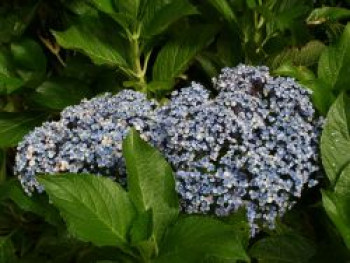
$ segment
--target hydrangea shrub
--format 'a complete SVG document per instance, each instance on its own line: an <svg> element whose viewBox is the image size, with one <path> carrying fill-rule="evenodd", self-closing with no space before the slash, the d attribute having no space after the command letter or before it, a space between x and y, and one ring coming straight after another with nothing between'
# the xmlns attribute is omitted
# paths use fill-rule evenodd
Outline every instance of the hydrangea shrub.
<svg viewBox="0 0 350 263"><path fill-rule="evenodd" d="M38 173L56 174L61 172L90 173L112 177L125 184L125 166L122 154L122 142L131 126L139 131L143 139L159 149L174 168L178 194L181 198L181 208L188 213L214 213L219 216L225 216L244 206L247 210L247 216L253 236L261 224L272 228L276 218L283 215L301 195L304 188L311 187L317 183L316 174L319 169L318 144L322 120L317 116L310 100L310 92L302 88L292 78L274 77L270 76L268 68L240 65L235 68L224 68L219 76L213 80L215 95L199 84L194 83L189 87L173 92L169 102L162 106L155 101L147 99L143 93L125 90L115 95L107 94L65 109L61 114L60 120L46 123L26 136L18 146L15 170L25 190L29 194L36 190L40 192L44 190L35 178Z"/></svg>

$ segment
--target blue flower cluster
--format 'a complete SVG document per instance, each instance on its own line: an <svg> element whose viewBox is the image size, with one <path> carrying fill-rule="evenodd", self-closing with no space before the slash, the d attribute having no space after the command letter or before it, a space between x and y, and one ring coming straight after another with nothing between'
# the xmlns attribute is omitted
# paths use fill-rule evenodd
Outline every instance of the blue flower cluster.
<svg viewBox="0 0 350 263"><path fill-rule="evenodd" d="M91 173L108 176L123 181L126 171L122 155L122 142L128 132L129 127L133 126L139 130L147 131L148 125L152 125L155 119L154 110L157 106L156 101L150 101L141 93L125 90L114 96L108 94L89 100L83 100L79 105L67 107L62 113L59 121L47 122L24 137L23 141L18 144L15 170L26 192L30 194L36 189L40 192L43 190L36 179L36 174L43 173L53 174L62 172L83 173Z"/></svg>
<svg viewBox="0 0 350 263"><path fill-rule="evenodd" d="M310 92L302 88L291 78L271 77L267 67L253 67L241 65L235 68L224 68L220 76L213 80L217 95L213 95L199 84L194 83L189 87L172 93L169 103L160 107L155 101L149 100L141 93L125 90L114 96L108 94L65 109L62 113L59 121L46 123L32 132L19 144L15 170L25 190L30 193L36 189L42 191L35 177L36 173L87 172L109 176L117 176L122 183L125 178L125 166L121 152L122 142L131 126L140 131L142 137L160 150L175 169L177 190L181 198L181 206L186 213L214 213L220 216L228 215L242 206L246 207L253 236L261 224L273 228L276 217L283 215L301 195L303 188L316 185L315 174L319 170L318 159L318 141L322 122L316 115L309 98Z"/></svg>

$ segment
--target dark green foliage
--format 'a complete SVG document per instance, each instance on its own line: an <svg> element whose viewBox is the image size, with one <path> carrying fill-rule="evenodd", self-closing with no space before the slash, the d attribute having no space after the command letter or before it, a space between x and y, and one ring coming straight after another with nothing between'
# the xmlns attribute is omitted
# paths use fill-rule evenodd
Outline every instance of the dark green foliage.
<svg viewBox="0 0 350 263"><path fill-rule="evenodd" d="M350 131L349 127L350 41L350 1L320 0L207 0L55 0L2 0L0 6L0 263L121 262L347 262L350 258ZM107 178L85 175L68 174L53 176L41 175L40 180L48 193L26 196L13 174L15 147L24 135L44 121L54 120L63 108L104 92L115 93L126 87L139 90L165 104L171 91L187 85L192 79L210 87L210 80L225 66L235 66L239 63L269 66L274 74L295 77L304 87L312 90L314 104L320 115L327 116L321 140L321 157L324 170L320 172L320 186L305 193L295 208L282 218L275 230L266 229L253 238L249 238L249 230L244 209L222 219L209 216L187 216L180 212L171 168L160 154L141 139L134 130L130 133L123 146L128 172L128 186L124 188Z"/></svg>

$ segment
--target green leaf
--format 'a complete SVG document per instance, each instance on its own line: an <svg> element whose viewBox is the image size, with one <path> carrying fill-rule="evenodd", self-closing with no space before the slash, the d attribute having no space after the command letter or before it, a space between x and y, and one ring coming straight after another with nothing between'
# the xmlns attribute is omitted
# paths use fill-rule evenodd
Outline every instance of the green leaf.
<svg viewBox="0 0 350 263"><path fill-rule="evenodd" d="M283 234L275 236L270 236L266 238L260 240L254 243L250 250L250 255L257 260L262 263L296 263L294 262L303 263L307 263L312 257L315 253L315 248L313 244L307 239L298 234L292 233L287 234Z"/></svg>
<svg viewBox="0 0 350 263"><path fill-rule="evenodd" d="M241 241L245 249L246 248L247 248L249 244L250 236L250 227L247 218L247 214L246 209L242 207L237 211L236 211L228 216L220 218L226 223L229 224L232 230L234 231Z"/></svg>
<svg viewBox="0 0 350 263"><path fill-rule="evenodd" d="M261 13L266 21L267 34L272 34L279 30L280 31L284 31L288 29L292 30L299 29L303 29L300 27L298 22L302 20L304 15L308 13L310 7L306 5L305 1L293 0L289 0L287 1L265 1L263 5L258 7L256 10Z"/></svg>
<svg viewBox="0 0 350 263"><path fill-rule="evenodd" d="M4 112L0 112L0 147L8 147L15 146L29 131L35 127L40 125L46 118L46 114L42 113L32 113L26 112L20 113Z"/></svg>
<svg viewBox="0 0 350 263"><path fill-rule="evenodd" d="M311 66L317 63L322 53L325 49L325 45L320 41L316 40L312 40L300 48L296 47L290 48L285 49L277 55L269 58L267 63L274 69L278 68L284 64L291 64L295 66Z"/></svg>
<svg viewBox="0 0 350 263"><path fill-rule="evenodd" d="M224 262L235 262L239 260L246 261L250 261L244 249L241 241L232 227L220 221L209 217L191 216L179 220L173 227L169 229L160 247L159 257L155 259L155 263L173 263L184 262L189 263L204 262L221 262L221 260L227 260Z"/></svg>
<svg viewBox="0 0 350 263"><path fill-rule="evenodd" d="M201 53L203 54L197 56L196 59L202 68L208 76L208 77L212 78L218 75L218 69L217 62L218 58L213 54L205 54Z"/></svg>
<svg viewBox="0 0 350 263"><path fill-rule="evenodd" d="M185 71L198 52L208 45L213 39L217 31L217 27L213 26L205 25L207 26L194 26L192 27L177 38L169 42L162 48L157 57L153 69L153 80L165 80L165 81L173 79L177 77ZM193 36L197 36L194 38Z"/></svg>
<svg viewBox="0 0 350 263"><path fill-rule="evenodd" d="M306 86L310 89L312 90L312 99L313 103L318 111L324 116L326 116L331 106L336 99L336 97L333 93L331 89L321 80L319 79L315 79L315 80L308 82Z"/></svg>
<svg viewBox="0 0 350 263"><path fill-rule="evenodd" d="M140 8L140 17L143 25L144 24L149 24L151 20L152 20L155 18L155 14L165 6L175 0L145 0Z"/></svg>
<svg viewBox="0 0 350 263"><path fill-rule="evenodd" d="M155 236L157 241L161 238L166 228L170 224L176 219L179 212L179 206L177 194L175 190L175 182L172 170L170 166L158 151L142 140L136 131L133 128L123 143L123 154L126 162L128 179L128 188L130 196L137 209L138 213L142 214L149 210L152 210L153 216L153 227Z"/></svg>
<svg viewBox="0 0 350 263"><path fill-rule="evenodd" d="M237 22L237 19L235 14L231 8L227 0L209 0L208 3L212 5L219 13L221 13L226 20L231 23L233 22Z"/></svg>
<svg viewBox="0 0 350 263"><path fill-rule="evenodd" d="M344 95L346 94L341 94L337 99L330 109L327 116L326 122L324 126L321 138L321 150L322 162L327 175L332 185L335 185L337 179L339 175L342 170L350 161L350 145L349 122L350 114L348 104L349 106L349 99Z"/></svg>
<svg viewBox="0 0 350 263"><path fill-rule="evenodd" d="M87 98L92 96L91 92L88 86L82 82L75 79L69 78L58 78L46 81L39 86L36 91L31 97L32 100L38 104L47 108L56 110L60 110L70 105L78 104L83 98Z"/></svg>
<svg viewBox="0 0 350 263"><path fill-rule="evenodd" d="M24 81L18 77L14 70L14 67L11 54L10 51L3 47L4 48L0 48L0 94L10 94L19 88L24 84Z"/></svg>
<svg viewBox="0 0 350 263"><path fill-rule="evenodd" d="M19 41L11 43L11 49L13 61L17 73L25 83L25 85L31 87L35 87L42 82L45 76L46 72L46 57L40 45L36 42L31 39L22 39Z"/></svg>
<svg viewBox="0 0 350 263"><path fill-rule="evenodd" d="M336 184L334 188L334 192L327 191L322 191L322 198L325 209L327 213L339 231L345 242L348 248L350 248L350 209L349 205L350 199L350 165L347 165L342 171Z"/></svg>
<svg viewBox="0 0 350 263"><path fill-rule="evenodd" d="M10 237L11 236L3 237L0 236L0 262L5 263L12 263L16 262L15 250L11 240Z"/></svg>
<svg viewBox="0 0 350 263"><path fill-rule="evenodd" d="M145 260L152 258L153 255L156 254L157 246L152 236L153 234L153 214L151 209L147 211L139 214L133 223L132 227L130 231L130 241L132 245L138 249Z"/></svg>
<svg viewBox="0 0 350 263"><path fill-rule="evenodd" d="M153 93L160 94L164 94L168 93L173 90L174 83L171 79L170 81L151 81L151 82L147 84L147 90Z"/></svg>
<svg viewBox="0 0 350 263"><path fill-rule="evenodd" d="M152 210L148 210L141 213L140 213L134 221L130 231L130 235L131 243L133 244L137 244L145 240L147 240L151 238L153 230L153 215Z"/></svg>
<svg viewBox="0 0 350 263"><path fill-rule="evenodd" d="M349 65L350 63L350 23L345 28L343 33L339 41L336 45L328 47L322 54L319 61L318 70L318 75L320 79L324 82L332 89L340 91L349 89L350 85L349 75L350 71Z"/></svg>
<svg viewBox="0 0 350 263"><path fill-rule="evenodd" d="M218 55L224 66L231 66L231 67L235 66L239 63L244 59L243 56L242 43L240 37L238 33L234 31L232 32L228 32L228 30L224 29L219 36L216 43Z"/></svg>
<svg viewBox="0 0 350 263"><path fill-rule="evenodd" d="M6 200L10 200L14 202L18 207L27 212L30 212L44 218L46 222L50 223L51 225L58 226L62 224L61 219L57 210L49 204L47 198L43 195L35 194L31 197L25 194L22 188L17 180L9 180L4 183L0 185L0 201Z"/></svg>
<svg viewBox="0 0 350 263"><path fill-rule="evenodd" d="M335 23L329 22L331 23L325 23L323 27L324 27L324 30L330 44L331 45L335 45L333 44L338 42L341 37L342 34L344 30L345 26L344 24L336 22Z"/></svg>
<svg viewBox="0 0 350 263"><path fill-rule="evenodd" d="M66 9L78 15L85 15L92 14L96 13L96 11L92 5L88 1L82 0L72 0L68 1L62 1L62 3Z"/></svg>
<svg viewBox="0 0 350 263"><path fill-rule="evenodd" d="M248 8L253 9L257 7L257 3L256 0L247 0L247 4Z"/></svg>
<svg viewBox="0 0 350 263"><path fill-rule="evenodd" d="M348 222L350 223L350 205L349 207L350 199L350 165L347 165L342 171L336 184L334 188L334 193L339 200L341 201L336 204L342 209L342 210L347 212L346 213L348 218ZM350 240L350 235L349 237L349 242Z"/></svg>
<svg viewBox="0 0 350 263"><path fill-rule="evenodd" d="M113 0L93 0L91 1L94 6L101 11L106 13L108 14L112 14L116 13L116 9Z"/></svg>
<svg viewBox="0 0 350 263"><path fill-rule="evenodd" d="M114 0L116 8L117 7L119 11L119 12L127 14L134 18L136 20L138 16L139 12L140 2L141 4L142 0Z"/></svg>
<svg viewBox="0 0 350 263"><path fill-rule="evenodd" d="M308 24L320 24L324 23L328 21L336 21L349 18L350 16L350 10L345 8L337 7L320 7L322 8L317 8L312 11L306 20Z"/></svg>
<svg viewBox="0 0 350 263"><path fill-rule="evenodd" d="M85 16L84 18L74 24L68 29L62 32L54 31L53 33L58 43L63 47L69 49L76 49L81 51L90 57L94 63L99 65L104 64L111 66L118 66L124 69L127 68L127 64L125 56L125 49L123 41L117 31L112 26L102 22L99 18Z"/></svg>
<svg viewBox="0 0 350 263"><path fill-rule="evenodd" d="M345 211L348 213L344 215L344 211L340 208L339 207L338 203L343 201L341 199L337 198L337 196L333 193L329 191L322 191L322 202L327 214L334 224L343 238L345 242L347 247L350 248L350 226L349 228L350 220L350 216L349 211ZM349 176L349 169L347 169L347 176Z"/></svg>
<svg viewBox="0 0 350 263"><path fill-rule="evenodd" d="M189 15L198 14L197 9L186 0L175 0L177 1L172 1L168 4L164 5L155 12L151 18L149 14L145 14L146 19L142 22L143 26L141 34L144 38L149 38L153 36L158 35L165 31L170 25L181 18ZM155 4L151 1L147 1L148 6ZM145 10L153 10L152 8L146 7Z"/></svg>
<svg viewBox="0 0 350 263"><path fill-rule="evenodd" d="M90 242L98 246L118 246L122 248L127 244L127 234L135 215L134 208L127 194L123 188L108 178L86 174L66 174L62 175L53 175L41 176L38 180L44 187L54 205L59 209L68 226L69 231L80 240Z"/></svg>
<svg viewBox="0 0 350 263"><path fill-rule="evenodd" d="M4 1L5 4L0 6L0 43L4 43L10 42L13 38L17 38L23 34L25 30L31 22L36 13L37 9L39 5L40 1L34 1L22 2L19 4L14 4L9 1L7 5Z"/></svg>
<svg viewBox="0 0 350 263"><path fill-rule="evenodd" d="M135 18L131 15L128 13L124 13L118 12L117 8L114 3L116 1L112 0L93 0L93 5L99 10L107 14L122 27L126 31L128 35L131 35L131 30L133 30L133 28L132 28L135 24Z"/></svg>
<svg viewBox="0 0 350 263"><path fill-rule="evenodd" d="M40 45L36 42L31 39L22 39L19 41L11 43L11 50L13 57L14 63L18 66L24 69L36 71L45 71L46 67L46 57Z"/></svg>
<svg viewBox="0 0 350 263"><path fill-rule="evenodd" d="M295 66L291 64L283 64L275 70L273 72L274 74L292 77L296 79L306 86L311 81L315 80L315 76L313 72L307 68L303 66Z"/></svg>

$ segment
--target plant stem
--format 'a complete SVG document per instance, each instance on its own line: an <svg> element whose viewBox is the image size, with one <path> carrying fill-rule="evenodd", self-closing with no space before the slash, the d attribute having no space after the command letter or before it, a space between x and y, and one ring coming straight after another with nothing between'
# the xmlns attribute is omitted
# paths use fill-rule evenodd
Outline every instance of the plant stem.
<svg viewBox="0 0 350 263"><path fill-rule="evenodd" d="M142 68L141 63L141 55L139 39L139 30L136 31L131 37L130 42L131 40L131 52L133 64L133 68L134 74L137 79L137 86L142 90L140 91L145 91L146 89L145 70ZM145 69L145 64L144 67Z"/></svg>

